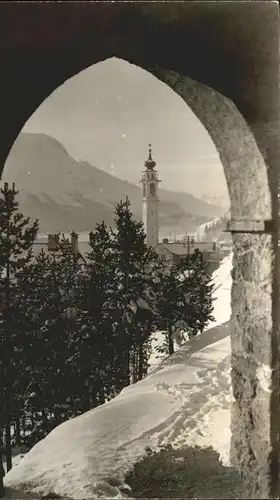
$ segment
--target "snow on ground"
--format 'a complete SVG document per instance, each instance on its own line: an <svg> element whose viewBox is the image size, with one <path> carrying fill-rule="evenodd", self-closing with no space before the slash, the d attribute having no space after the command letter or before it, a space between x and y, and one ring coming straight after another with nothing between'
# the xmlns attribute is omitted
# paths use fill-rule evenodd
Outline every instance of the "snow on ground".
<svg viewBox="0 0 280 500"><path fill-rule="evenodd" d="M231 313L231 300L230 295L232 280L231 276L232 260L232 253L223 259L220 266L213 274L214 290L213 294L214 302L214 308L213 315L215 320L209 324L205 330L208 330L213 327L223 324L229 320ZM159 331L152 334L152 351L149 360L150 368L149 373L165 359L167 355L157 352L156 347L159 347L163 345L165 338L164 332ZM175 352L183 347L175 338L174 341L174 348ZM184 335L187 341L188 336L186 332Z"/></svg>
<svg viewBox="0 0 280 500"><path fill-rule="evenodd" d="M159 364L166 355L162 353L158 353L155 347L159 347L163 346L165 340L165 336L164 332L160 331L156 332L151 335L151 354L149 360L150 369L149 370L153 368Z"/></svg>
<svg viewBox="0 0 280 500"><path fill-rule="evenodd" d="M221 313L222 319L217 315L215 326L187 343L159 365L155 366L149 376L136 384L127 387L115 398L109 402L59 426L33 448L5 477L6 486L20 490L40 494L54 493L76 499L120 495L119 487L110 485L112 477L120 487L125 474L144 453L146 445L156 450L160 445L170 443L177 447L185 445L213 446L219 453L225 465L229 465L229 450L230 434L229 427L231 392L230 387L230 339L228 333L228 323L222 324L230 318L230 277L231 258L226 257L214 278L216 286L215 293L218 298L215 305L216 314Z"/></svg>
<svg viewBox="0 0 280 500"><path fill-rule="evenodd" d="M205 230L208 228L210 228L220 221L220 218L216 218L212 220L212 221L201 224L198 228L196 232L194 237L195 241L200 242L198 241L203 241L203 238L205 238Z"/></svg>
<svg viewBox="0 0 280 500"><path fill-rule="evenodd" d="M24 457L26 453L26 449L21 449L17 447L18 448L13 448L12 457L12 461L13 467L19 464ZM3 456L3 466L5 471L6 471L6 467L5 456Z"/></svg>
<svg viewBox="0 0 280 500"><path fill-rule="evenodd" d="M163 346L165 341L165 332L161 331L157 331L151 335L151 354L149 360L149 366L148 373L149 373L164 360L168 356L164 353L159 353L156 349ZM178 333L182 335L176 336L176 330L174 333L174 337L173 341L174 345L174 351L176 352L182 345L184 341L188 340L188 337L187 333L181 333L179 330Z"/></svg>
<svg viewBox="0 0 280 500"><path fill-rule="evenodd" d="M213 305L214 307L213 315L215 319L212 323L208 325L208 328L222 324L230 319L231 311L231 291L232 279L231 275L232 263L232 253L223 259L220 266L213 274L214 288L213 297L215 300Z"/></svg>

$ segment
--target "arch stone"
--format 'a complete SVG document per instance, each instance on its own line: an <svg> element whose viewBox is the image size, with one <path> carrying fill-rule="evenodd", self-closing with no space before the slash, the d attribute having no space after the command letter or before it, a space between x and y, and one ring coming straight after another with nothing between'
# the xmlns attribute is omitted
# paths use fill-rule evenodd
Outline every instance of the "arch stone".
<svg viewBox="0 0 280 500"><path fill-rule="evenodd" d="M230 197L232 219L239 221L239 227L233 234L234 255L233 261L232 312L231 322L233 407L232 412L232 462L240 471L245 479L247 496L253 498L278 498L279 492L279 293L278 207L277 189L280 146L278 68L279 49L278 8L277 2L239 2L221 1L216 4L212 2L151 3L143 2L85 3L68 4L63 3L1 4L0 29L2 39L0 56L1 76L0 82L1 130L0 157L2 167L15 139L26 121L47 96L67 79L91 65L113 56L124 59L149 71L167 84L184 99L205 126L215 143L224 167ZM273 221L271 225L255 233L251 221ZM247 223L247 232L239 228Z"/></svg>
<svg viewBox="0 0 280 500"><path fill-rule="evenodd" d="M233 398L231 427L232 431L231 462L242 474L248 496L256 498L266 498L273 487L272 479L274 439L278 436L273 434L273 417L271 413L271 405L275 396L273 391L273 277L275 261L272 234L233 234L233 280L231 296L232 313L231 319L232 375ZM252 132L233 102L216 91L200 83L170 71L157 70L154 74L172 88L187 103L209 132L218 150L224 169L230 198L232 219L245 220L269 220L272 216L272 205L266 165Z"/></svg>

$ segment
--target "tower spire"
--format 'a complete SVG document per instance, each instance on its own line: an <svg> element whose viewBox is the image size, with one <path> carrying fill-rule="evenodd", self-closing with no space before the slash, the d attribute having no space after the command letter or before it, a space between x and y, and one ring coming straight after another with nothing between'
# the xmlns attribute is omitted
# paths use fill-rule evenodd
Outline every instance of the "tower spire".
<svg viewBox="0 0 280 500"><path fill-rule="evenodd" d="M159 236L159 229L158 188L159 180L157 171L153 168L157 165L152 156L152 147L149 143L148 157L145 163L145 169L142 173L142 177L141 181L142 185L142 198L143 220L144 228L146 235L147 246L155 248L158 244Z"/></svg>
<svg viewBox="0 0 280 500"><path fill-rule="evenodd" d="M145 167L149 170L153 170L156 165L156 162L153 160L152 155L152 147L150 143L149 146L149 153L148 158L145 163Z"/></svg>

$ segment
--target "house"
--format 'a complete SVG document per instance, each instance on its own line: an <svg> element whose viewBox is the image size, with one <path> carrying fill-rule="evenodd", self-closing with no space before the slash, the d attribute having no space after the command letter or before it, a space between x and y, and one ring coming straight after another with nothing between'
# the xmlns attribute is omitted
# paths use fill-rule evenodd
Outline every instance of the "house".
<svg viewBox="0 0 280 500"><path fill-rule="evenodd" d="M61 251L61 247L62 237L58 234L47 234L43 235L38 235L38 236L33 244L33 253L34 257L38 256L43 250L46 253L51 253L55 255L59 255ZM89 241L79 241L79 236L74 231L68 235L64 235L66 240L71 241L73 252L76 254L82 265L83 268L86 263L86 255L90 250L90 246Z"/></svg>
<svg viewBox="0 0 280 500"><path fill-rule="evenodd" d="M203 259L208 265L211 273L219 267L219 264L223 257L223 254L220 250L219 245L215 242L195 242L194 239L188 239L188 241L178 242L170 242L165 238L161 243L159 243L155 250L158 254L161 260L171 264L176 264L187 257L188 255L192 255L195 251L197 249L203 254Z"/></svg>

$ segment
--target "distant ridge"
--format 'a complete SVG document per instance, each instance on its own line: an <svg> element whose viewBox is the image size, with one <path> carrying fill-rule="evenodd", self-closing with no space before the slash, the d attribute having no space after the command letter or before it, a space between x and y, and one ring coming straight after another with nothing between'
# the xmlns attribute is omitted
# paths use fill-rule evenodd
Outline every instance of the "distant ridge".
<svg viewBox="0 0 280 500"><path fill-rule="evenodd" d="M6 162L3 175L2 182L15 182L19 192L20 208L25 214L33 219L39 217L40 227L40 232L49 232L54 231L67 232L73 229L78 232L89 231L95 227L96 223L103 220L108 224L113 224L113 213L116 203L127 196L131 200L133 213L137 220L141 220L141 194L140 187L121 179L117 178L85 161L76 161L59 141L48 135L41 133L34 134L28 133L21 133L17 139ZM222 215L224 209L198 199L187 193L177 193L165 190L160 190L160 225L165 232L180 233L195 231L199 225Z"/></svg>

